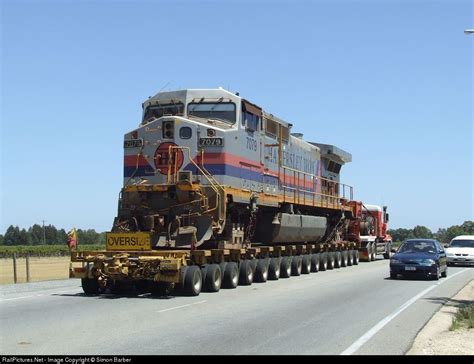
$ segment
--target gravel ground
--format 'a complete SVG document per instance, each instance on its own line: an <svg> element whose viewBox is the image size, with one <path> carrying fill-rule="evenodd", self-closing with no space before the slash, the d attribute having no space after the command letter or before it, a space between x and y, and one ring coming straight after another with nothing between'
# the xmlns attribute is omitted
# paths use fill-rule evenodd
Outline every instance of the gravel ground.
<svg viewBox="0 0 474 364"><path fill-rule="evenodd" d="M445 303L442 307L423 328L416 337L413 346L406 354L409 355L474 355L474 329L461 328L454 331L449 331L452 319L459 306L468 303L474 302L474 280L472 280L452 298L447 298Z"/></svg>

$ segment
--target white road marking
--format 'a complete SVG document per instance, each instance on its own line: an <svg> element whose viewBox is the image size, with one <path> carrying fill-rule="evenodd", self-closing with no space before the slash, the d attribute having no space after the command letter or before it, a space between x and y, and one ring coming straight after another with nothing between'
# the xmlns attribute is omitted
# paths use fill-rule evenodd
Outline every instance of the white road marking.
<svg viewBox="0 0 474 364"><path fill-rule="evenodd" d="M368 341L379 331L402 312L407 308L414 303L420 298L435 288L452 278L468 270L468 267L462 270L439 281L435 284L429 287L406 302L401 306L397 310L380 321L350 346L339 355L352 355L358 350Z"/></svg>
<svg viewBox="0 0 474 364"><path fill-rule="evenodd" d="M202 301L201 301L189 304L173 307L171 308L158 311L156 312L161 313L165 312L182 308L187 307L194 305L201 304L207 302L206 300Z"/></svg>

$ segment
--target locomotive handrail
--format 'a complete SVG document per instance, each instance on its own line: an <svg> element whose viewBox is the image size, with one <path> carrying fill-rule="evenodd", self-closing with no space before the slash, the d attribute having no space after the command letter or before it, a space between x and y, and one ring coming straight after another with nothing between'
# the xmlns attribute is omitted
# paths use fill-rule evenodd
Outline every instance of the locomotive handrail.
<svg viewBox="0 0 474 364"><path fill-rule="evenodd" d="M219 188L225 195L225 190L206 168L205 169L203 161L204 159L204 151L202 151L202 166L200 166L195 162L191 156L191 152L189 147L181 146L169 146L168 171L168 178L167 183L169 184L172 182L171 177L171 163L174 162L173 171L173 180L175 184L178 179L178 160L176 157L176 151L179 150L186 151L188 157L190 161L197 169L209 182L211 187L214 191L216 195L216 204L214 208L210 208L206 211L207 213L212 212L218 209L220 205L221 201L220 202L221 196L219 192ZM225 216L225 204L224 209L221 213ZM218 216L220 220L223 220L222 216ZM173 158L172 158L173 152L174 154Z"/></svg>

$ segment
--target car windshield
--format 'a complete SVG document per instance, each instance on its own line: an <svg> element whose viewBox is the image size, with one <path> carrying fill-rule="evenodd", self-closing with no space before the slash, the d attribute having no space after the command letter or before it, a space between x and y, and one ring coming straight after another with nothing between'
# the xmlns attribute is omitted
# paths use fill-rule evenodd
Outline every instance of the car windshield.
<svg viewBox="0 0 474 364"><path fill-rule="evenodd" d="M470 248L474 248L474 240L453 240L450 245L449 247L453 247Z"/></svg>
<svg viewBox="0 0 474 364"><path fill-rule="evenodd" d="M425 241L407 241L400 247L399 252L404 253L413 252L417 253L418 252L432 253L432 254L436 253L436 248L434 243L433 242Z"/></svg>

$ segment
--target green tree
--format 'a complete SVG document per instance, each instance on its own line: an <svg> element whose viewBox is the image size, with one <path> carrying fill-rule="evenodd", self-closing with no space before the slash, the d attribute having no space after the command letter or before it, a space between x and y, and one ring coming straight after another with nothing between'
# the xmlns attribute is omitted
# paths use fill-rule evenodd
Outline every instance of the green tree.
<svg viewBox="0 0 474 364"><path fill-rule="evenodd" d="M54 243L60 245L67 244L67 241L68 237L66 232L64 229L61 229L57 230L56 242Z"/></svg>
<svg viewBox="0 0 474 364"><path fill-rule="evenodd" d="M465 235L474 235L474 221L465 221L461 226L461 227L463 230Z"/></svg>
<svg viewBox="0 0 474 364"><path fill-rule="evenodd" d="M43 228L39 224L35 224L29 228L28 232L30 236L30 241L32 245L39 245L43 244Z"/></svg>
<svg viewBox="0 0 474 364"><path fill-rule="evenodd" d="M18 240L19 245L28 245L29 243L29 236L27 231L24 228L19 231L19 242Z"/></svg>
<svg viewBox="0 0 474 364"><path fill-rule="evenodd" d="M424 226L416 225L413 230L413 234L415 238L432 238L433 235L430 229Z"/></svg>
<svg viewBox="0 0 474 364"><path fill-rule="evenodd" d="M20 231L18 226L13 226L11 225L7 228L4 239L4 244L7 245L11 246L15 245L19 245L20 239Z"/></svg>
<svg viewBox="0 0 474 364"><path fill-rule="evenodd" d="M0 235L0 245L3 245L4 243L4 237L1 233Z"/></svg>
<svg viewBox="0 0 474 364"><path fill-rule="evenodd" d="M398 228L400 229L392 229L388 231L391 236L392 236L392 240L395 242L401 242L407 239L415 237L412 229Z"/></svg>
<svg viewBox="0 0 474 364"><path fill-rule="evenodd" d="M457 225L453 225L446 230L446 233L442 242L443 244L447 244L455 237L461 235L465 235L465 232L461 226Z"/></svg>
<svg viewBox="0 0 474 364"><path fill-rule="evenodd" d="M45 230L46 244L49 245L55 244L55 243L57 239L57 230L55 226L50 224L50 225L45 226Z"/></svg>

